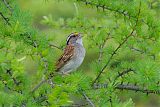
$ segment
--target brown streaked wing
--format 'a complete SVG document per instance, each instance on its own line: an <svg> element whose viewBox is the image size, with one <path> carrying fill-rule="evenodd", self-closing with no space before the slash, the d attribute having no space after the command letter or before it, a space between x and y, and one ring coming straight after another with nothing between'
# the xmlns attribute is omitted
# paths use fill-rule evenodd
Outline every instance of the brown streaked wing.
<svg viewBox="0 0 160 107"><path fill-rule="evenodd" d="M65 65L65 63L71 59L74 53L74 46L72 45L67 45L65 49L64 48L64 53L62 55L58 60L56 64L56 71L57 71Z"/></svg>

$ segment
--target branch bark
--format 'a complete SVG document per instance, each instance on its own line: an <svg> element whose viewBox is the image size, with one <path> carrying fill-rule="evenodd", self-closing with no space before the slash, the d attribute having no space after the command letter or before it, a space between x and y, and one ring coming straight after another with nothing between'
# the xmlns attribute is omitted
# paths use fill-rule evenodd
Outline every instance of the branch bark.
<svg viewBox="0 0 160 107"><path fill-rule="evenodd" d="M130 18L128 19L132 18L136 20L138 19L134 16L133 16L127 12L127 10L118 9L114 9L110 7L105 4L101 5L103 4L97 4L97 3L85 0L78 0L76 1L80 1L86 4L86 5L90 4L88 5L94 6L98 8L102 8L104 10L102 11L107 10L117 13L122 14L124 16L126 16ZM145 24L152 28L156 27L154 26L148 25L149 24L145 21L144 20L143 18L141 21L141 22Z"/></svg>
<svg viewBox="0 0 160 107"><path fill-rule="evenodd" d="M98 62L100 63L102 59L103 53L103 49L108 39L111 39L111 37L109 37L111 32L110 31L107 35L107 36L104 41L99 47L100 48L99 53Z"/></svg>
<svg viewBox="0 0 160 107"><path fill-rule="evenodd" d="M17 78L12 77L12 75L11 70L7 70L7 72L13 81L16 86L18 86L21 82L16 79Z"/></svg>
<svg viewBox="0 0 160 107"><path fill-rule="evenodd" d="M123 43L120 43L118 47L114 50L110 57L108 61L101 70L93 82L92 85L94 85L94 82L95 84L103 72L109 64L113 57L121 47L122 46L126 43L128 39L132 36L135 30L138 23L140 13L141 9L141 3L140 1L139 11L138 9L137 19L135 25L132 30L130 34L129 33L127 37L126 35L126 38L121 42Z"/></svg>
<svg viewBox="0 0 160 107"><path fill-rule="evenodd" d="M85 93L83 89L82 90L81 86L79 90L80 92L86 100L92 107L96 107L94 104Z"/></svg>
<svg viewBox="0 0 160 107"><path fill-rule="evenodd" d="M60 50L62 50L64 49L54 44L49 43L49 46L52 47L56 48Z"/></svg>
<svg viewBox="0 0 160 107"><path fill-rule="evenodd" d="M14 91L20 94L22 94L22 90L16 90L12 88L11 88L8 86L6 81L1 78L3 77L0 77L0 80L5 87L11 91Z"/></svg>
<svg viewBox="0 0 160 107"><path fill-rule="evenodd" d="M153 93L154 94L160 94L160 90L151 90L144 87L145 88L141 88L140 86L128 84L118 84L115 88L115 89L124 90L136 91L137 93L137 91L149 94ZM96 89L107 88L108 86L108 84L107 83L103 84L100 84L98 83L93 85L95 86L92 88Z"/></svg>
<svg viewBox="0 0 160 107"><path fill-rule="evenodd" d="M0 14L0 15L6 23L6 24L11 25L9 22L9 18L5 17L1 11Z"/></svg>
<svg viewBox="0 0 160 107"><path fill-rule="evenodd" d="M13 10L9 4L6 0L2 0L5 5L10 11L11 12L13 12Z"/></svg>
<svg viewBox="0 0 160 107"><path fill-rule="evenodd" d="M124 10L114 9L113 9L105 5L97 4L96 3L85 0L80 0L80 1L85 3L86 5L90 4L88 5L96 6L98 8L102 8L104 11L105 9L111 11L122 14L122 15L127 16L130 18L130 17L135 18L135 17L127 13L128 12Z"/></svg>
<svg viewBox="0 0 160 107"><path fill-rule="evenodd" d="M126 74L127 74L132 71L135 71L130 68L126 70L125 70L117 75L115 79L116 80L120 77L121 77Z"/></svg>

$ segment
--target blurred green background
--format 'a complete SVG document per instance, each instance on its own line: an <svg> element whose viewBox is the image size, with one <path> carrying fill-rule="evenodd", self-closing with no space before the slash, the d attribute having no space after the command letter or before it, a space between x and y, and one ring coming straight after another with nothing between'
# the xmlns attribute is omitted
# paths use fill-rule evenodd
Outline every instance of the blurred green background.
<svg viewBox="0 0 160 107"><path fill-rule="evenodd" d="M73 18L77 13L75 8L75 4L78 8L78 12L84 16L88 18L97 17L95 18L101 17L101 13L96 11L98 10L94 8L87 8L86 6L78 4L73 3L75 2L60 1L56 0L55 1L47 0L49 1L41 0L18 0L20 6L23 10L28 11L32 14L33 20L33 26L40 30L41 32L47 34L45 35L50 36L54 38L54 44L58 45L59 46L61 44L65 44L66 37L72 32L76 32L67 29L62 31L63 30L44 25L42 20L46 17L44 16L50 16L54 19L67 18ZM146 94L137 93L129 91L121 91L119 95L122 101L125 101L126 99L133 98L133 102L135 102L135 106L138 107L160 107L160 99L158 95L151 95L147 96ZM98 56L98 51L93 50L88 52L87 51L87 55L83 64L80 69L84 69L84 71L89 71L89 67L86 64L97 58ZM32 60L28 60L26 63L26 71L30 72L35 71L36 71L36 64ZM89 72L87 72L85 73L89 75L91 71ZM62 53L58 50L57 48L57 52L60 53ZM86 42L84 42L85 44L83 45L87 46Z"/></svg>

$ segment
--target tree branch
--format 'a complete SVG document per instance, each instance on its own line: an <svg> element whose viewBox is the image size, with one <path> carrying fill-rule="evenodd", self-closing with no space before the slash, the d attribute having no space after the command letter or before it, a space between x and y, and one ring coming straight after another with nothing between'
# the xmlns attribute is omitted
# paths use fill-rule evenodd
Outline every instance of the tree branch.
<svg viewBox="0 0 160 107"><path fill-rule="evenodd" d="M7 72L13 81L16 86L18 86L21 82L16 79L17 78L12 77L12 75L11 70L7 70Z"/></svg>
<svg viewBox="0 0 160 107"><path fill-rule="evenodd" d="M1 78L3 77L0 77L0 81L2 81L2 83L5 87L11 91L14 91L20 94L22 94L22 90L19 90L19 91L9 87L8 85L7 87L7 82L6 81Z"/></svg>
<svg viewBox="0 0 160 107"><path fill-rule="evenodd" d="M106 35L108 35L103 42L99 47L100 48L98 60L99 64L101 62L103 53L103 49L108 39L111 39L111 37L109 37L111 32L110 32Z"/></svg>
<svg viewBox="0 0 160 107"><path fill-rule="evenodd" d="M96 107L94 104L88 97L85 93L83 89L82 89L80 86L79 91L83 96L86 100L92 107Z"/></svg>
<svg viewBox="0 0 160 107"><path fill-rule="evenodd" d="M129 18L129 19L132 18L136 20L138 19L134 16L133 16L127 12L127 10L118 9L114 9L110 7L105 4L101 5L102 4L97 4L97 3L85 0L76 0L84 3L87 5L90 4L88 5L94 6L98 8L102 8L104 12L105 9L111 11L121 14L124 16L130 17ZM152 28L156 27L154 26L148 25L149 24L142 19L141 22L145 24Z"/></svg>
<svg viewBox="0 0 160 107"><path fill-rule="evenodd" d="M13 10L9 4L6 0L2 0L5 5L10 11L11 12L13 12Z"/></svg>
<svg viewBox="0 0 160 107"><path fill-rule="evenodd" d="M113 57L121 47L122 46L126 43L130 36L131 37L132 36L135 30L138 23L140 13L141 9L141 3L140 1L139 11L138 9L137 19L134 27L133 28L133 29L129 35L127 36L126 37L122 42L123 43L120 43L118 47L114 50L110 57L108 61L101 70L94 81L93 81L92 85L94 85L95 82L96 84L96 82L99 78L103 72L109 64Z"/></svg>
<svg viewBox="0 0 160 107"><path fill-rule="evenodd" d="M33 93L43 84L49 80L45 79L43 80L31 90L31 93Z"/></svg>
<svg viewBox="0 0 160 107"><path fill-rule="evenodd" d="M89 104L87 103L88 104L83 103L85 104L74 104L67 106L59 106L62 107L85 107Z"/></svg>
<svg viewBox="0 0 160 107"><path fill-rule="evenodd" d="M31 91L31 93L33 93L42 85L47 82L48 82L51 87L53 88L54 87L54 83L52 81L52 76L47 79L41 80L41 82L34 87ZM43 62L44 62L44 66L45 72L43 73L47 73L48 71L48 61L45 59L44 58L42 55L40 55Z"/></svg>
<svg viewBox="0 0 160 107"><path fill-rule="evenodd" d="M1 11L0 14L0 15L6 23L6 24L11 25L9 22L9 18L5 17Z"/></svg>
<svg viewBox="0 0 160 107"><path fill-rule="evenodd" d="M127 74L132 71L135 71L130 68L126 70L125 70L117 75L115 79L116 80L120 77L121 77L126 74Z"/></svg>
<svg viewBox="0 0 160 107"><path fill-rule="evenodd" d="M132 35L134 31L133 29L132 32L125 38L123 42L119 44L119 46L115 49L111 55L111 56L106 64L101 70L94 81L93 81L92 85L97 81L103 72L109 64L113 57L121 47L125 42L127 42L128 39L131 35L132 37Z"/></svg>
<svg viewBox="0 0 160 107"><path fill-rule="evenodd" d="M13 10L10 6L8 2L6 0L2 0L2 1L7 8L12 12L13 12ZM5 17L1 11L0 14L0 15L8 25L12 25L9 23L9 18Z"/></svg>
<svg viewBox="0 0 160 107"><path fill-rule="evenodd" d="M150 90L146 88L141 88L135 85L131 85L119 84L120 85L116 86L116 89L126 90L137 91L149 94L151 93L156 94L160 94L160 90Z"/></svg>
<svg viewBox="0 0 160 107"><path fill-rule="evenodd" d="M122 15L127 16L130 18L130 17L134 18L136 17L129 15L131 14L126 13L128 12L124 10L114 9L113 9L105 5L97 4L93 2L85 0L76 0L79 1L83 2L87 5L90 4L88 5L96 6L98 8L102 8L104 11L105 9L111 11L122 14Z"/></svg>
<svg viewBox="0 0 160 107"><path fill-rule="evenodd" d="M60 50L62 50L64 49L56 45L49 43L49 46L52 47L56 48Z"/></svg>
<svg viewBox="0 0 160 107"><path fill-rule="evenodd" d="M132 47L128 46L131 50L138 52L142 54L146 54L151 57L153 57L154 61L155 59L155 55L148 52L146 52L137 48Z"/></svg>
<svg viewBox="0 0 160 107"><path fill-rule="evenodd" d="M144 87L145 88L140 88L139 86L126 84L118 84L115 88L115 89L124 90L136 91L137 93L137 91L149 94L151 93L156 94L160 94L160 90L151 90ZM107 83L103 84L102 84L96 83L98 84L94 84L93 88L96 89L107 88L108 86L108 84Z"/></svg>

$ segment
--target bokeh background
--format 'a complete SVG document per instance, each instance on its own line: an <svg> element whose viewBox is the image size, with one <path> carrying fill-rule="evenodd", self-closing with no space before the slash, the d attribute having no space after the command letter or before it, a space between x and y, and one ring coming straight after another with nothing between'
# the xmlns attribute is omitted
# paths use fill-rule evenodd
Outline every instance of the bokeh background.
<svg viewBox="0 0 160 107"><path fill-rule="evenodd" d="M76 32L70 29L60 29L53 26L48 25L45 23L44 25L44 19L47 17L45 16L50 17L56 20L63 18L74 18L77 13L75 7L76 9L77 6L79 14L83 14L84 17L91 18L96 17L97 19L104 13L98 12L97 13L97 9L93 8L92 7L88 8L86 6L78 4L73 3L75 2L62 1L54 0L53 1L49 0L48 1L42 0L18 0L18 2L21 8L25 11L29 11L31 14L33 18L33 26L41 31L42 34L43 32L46 36L54 38L54 44L57 44L55 45L60 46L60 44L65 44L66 38L71 32ZM122 91L119 95L122 101L132 98L135 103L135 106L138 107L160 107L160 96L151 94L149 95L138 93L133 92L129 91ZM82 70L86 71L86 75L92 75L92 73L89 68L87 63L89 63L97 58L98 58L98 51L92 49L92 50L87 51L87 55L84 62L80 68L78 69L84 69ZM29 58L26 62L26 71L32 73L34 73L35 72L37 68L37 64L33 61L30 59ZM156 9L157 13L158 18L160 14L158 14L160 7L160 6ZM87 45L84 38L84 46L88 46ZM61 54L59 53L61 53L57 48L57 53ZM57 56L56 56L54 57L59 57Z"/></svg>

